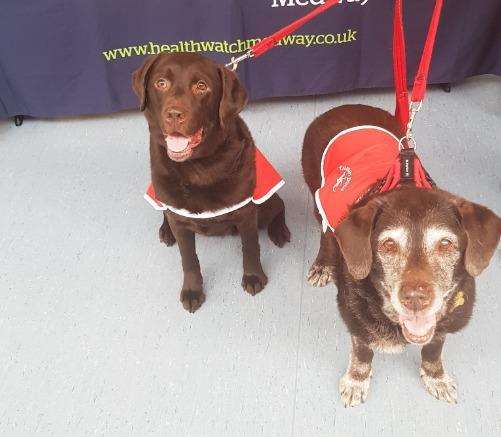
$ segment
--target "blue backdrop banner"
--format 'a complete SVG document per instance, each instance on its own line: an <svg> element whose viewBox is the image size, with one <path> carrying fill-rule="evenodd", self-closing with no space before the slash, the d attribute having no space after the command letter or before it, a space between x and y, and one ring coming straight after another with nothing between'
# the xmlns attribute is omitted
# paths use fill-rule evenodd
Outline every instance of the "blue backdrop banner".
<svg viewBox="0 0 501 437"><path fill-rule="evenodd" d="M302 16L324 0L148 0L140 2L136 0L3 0L0 13L0 118L18 114L45 117L109 112L138 107L131 89L131 72L141 64L146 56L162 52L199 52L225 63L248 48L261 38ZM282 41L278 47L259 58L241 64L238 73L253 100L268 97L323 94L362 88L392 86L391 45L393 0L342 0L335 6ZM456 82L470 76L489 73L501 75L501 0L446 0L430 75L431 83ZM409 77L413 77L435 0L404 1L408 51Z"/></svg>

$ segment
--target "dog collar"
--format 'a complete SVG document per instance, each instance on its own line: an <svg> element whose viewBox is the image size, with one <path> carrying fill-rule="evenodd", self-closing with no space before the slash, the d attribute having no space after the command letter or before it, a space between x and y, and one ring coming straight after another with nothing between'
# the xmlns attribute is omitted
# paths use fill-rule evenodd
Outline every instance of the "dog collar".
<svg viewBox="0 0 501 437"><path fill-rule="evenodd" d="M257 147L255 149L256 185L252 196L247 198L236 204L220 209L195 213L186 209L178 208L163 202L157 198L153 184L150 183L144 195L145 200L155 209L161 211L168 210L178 215L189 218L200 219L208 219L224 215L237 210L252 202L256 204L262 204L267 200L285 184L285 182L277 171L271 164Z"/></svg>

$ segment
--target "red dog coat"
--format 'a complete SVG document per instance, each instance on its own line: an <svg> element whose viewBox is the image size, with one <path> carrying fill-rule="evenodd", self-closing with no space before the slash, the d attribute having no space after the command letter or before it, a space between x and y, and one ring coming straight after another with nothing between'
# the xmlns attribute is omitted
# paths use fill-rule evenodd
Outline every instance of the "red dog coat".
<svg viewBox="0 0 501 437"><path fill-rule="evenodd" d="M285 184L285 182L277 171L269 162L259 149L256 146L255 151L256 181L256 185L252 196L236 204L219 210L196 213L191 212L185 209L179 209L161 202L156 197L153 185L150 183L144 196L147 201L157 210L169 210L179 215L191 218L211 218L223 215L236 210L246 205L251 201L256 204L264 203L267 200Z"/></svg>
<svg viewBox="0 0 501 437"><path fill-rule="evenodd" d="M334 231L335 227L347 216L350 206L354 204L379 180L385 177L399 155L399 139L389 131L376 126L357 126L338 133L329 143L323 154L321 164L321 171L322 181L321 186L315 193L316 204L322 218L324 232L329 228Z"/></svg>

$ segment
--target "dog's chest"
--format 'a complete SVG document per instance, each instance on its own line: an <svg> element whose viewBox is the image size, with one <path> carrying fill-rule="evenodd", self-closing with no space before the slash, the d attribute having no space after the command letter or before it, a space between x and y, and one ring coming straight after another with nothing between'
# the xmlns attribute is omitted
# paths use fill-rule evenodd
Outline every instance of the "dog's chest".
<svg viewBox="0 0 501 437"><path fill-rule="evenodd" d="M224 220L211 220L191 219L184 226L197 234L209 236L221 236L231 234L237 232L236 226L234 221Z"/></svg>
<svg viewBox="0 0 501 437"><path fill-rule="evenodd" d="M365 326L370 334L369 342L369 346L374 350L381 352L393 354L402 352L405 346L408 344L405 340L400 330L400 328L388 320L380 320Z"/></svg>
<svg viewBox="0 0 501 437"><path fill-rule="evenodd" d="M384 300L379 298L378 292L368 284L354 283L351 278L342 275L338 277L338 299L339 307L352 335L358 336L362 341L370 346L372 350L388 353L398 353L402 352L407 343L397 323L392 321L392 317L385 313L384 306Z"/></svg>
<svg viewBox="0 0 501 437"><path fill-rule="evenodd" d="M372 342L369 345L373 350L384 353L395 354L403 352L404 348L405 348L406 344L405 342L401 342L389 339L382 338Z"/></svg>
<svg viewBox="0 0 501 437"><path fill-rule="evenodd" d="M238 233L237 224L241 222L243 218L252 212L252 209L257 207L251 202L246 205L238 209L219 216L208 218L197 218L185 217L167 210L167 212L176 225L189 230L197 234L211 236L237 235Z"/></svg>

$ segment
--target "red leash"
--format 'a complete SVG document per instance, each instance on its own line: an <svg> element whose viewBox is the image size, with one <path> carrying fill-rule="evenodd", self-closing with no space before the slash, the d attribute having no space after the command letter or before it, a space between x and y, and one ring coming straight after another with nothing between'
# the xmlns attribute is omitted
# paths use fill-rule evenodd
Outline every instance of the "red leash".
<svg viewBox="0 0 501 437"><path fill-rule="evenodd" d="M412 182L417 188L429 188L433 187L433 182L426 172L414 151L415 141L413 137L412 128L415 116L421 108L425 95L429 70L443 3L443 0L436 0L430 23L426 40L419 66L414 82L410 102L409 101L407 82L406 55L405 39L403 21L402 0L395 0L393 31L393 63L396 98L396 107L395 114L406 134L400 141L401 150L399 157L390 170L380 191L383 192L388 191L398 186L403 182Z"/></svg>
<svg viewBox="0 0 501 437"><path fill-rule="evenodd" d="M415 78L410 103L409 101L407 83L406 54L402 7L402 0L395 0L393 32L393 59L394 79L396 95L396 109L395 114L406 134L400 141L401 152L399 157L389 171L380 190L382 192L388 191L398 186L403 182L412 182L418 188L432 188L433 182L424 169L419 159L414 152L415 143L412 133L412 127L415 115L421 108L426 91L428 75L443 3L443 0L436 0L429 28L418 71ZM334 5L338 4L340 0L327 0L324 4L319 6L301 18L263 39L244 54L232 60L225 66L235 71L239 63L248 58L260 56L274 47L279 41Z"/></svg>
<svg viewBox="0 0 501 437"><path fill-rule="evenodd" d="M317 16L333 6L339 3L340 0L327 0L324 4L319 6L301 18L286 26L269 36L263 39L251 48L244 54L236 58L232 58L231 62L226 65L226 67L236 70L238 63L248 58L260 56L270 50L286 36L290 34Z"/></svg>
<svg viewBox="0 0 501 437"><path fill-rule="evenodd" d="M412 136L412 125L414 117L421 107L425 96L428 76L430 66L443 3L443 0L436 0L434 9L432 15L425 44L419 66L414 82L410 103L409 102L407 84L406 51L403 21L402 4L402 0L395 0L393 36L393 53L394 79L396 94L396 109L395 114L399 120L403 128L407 131L406 136L407 140L413 141Z"/></svg>

